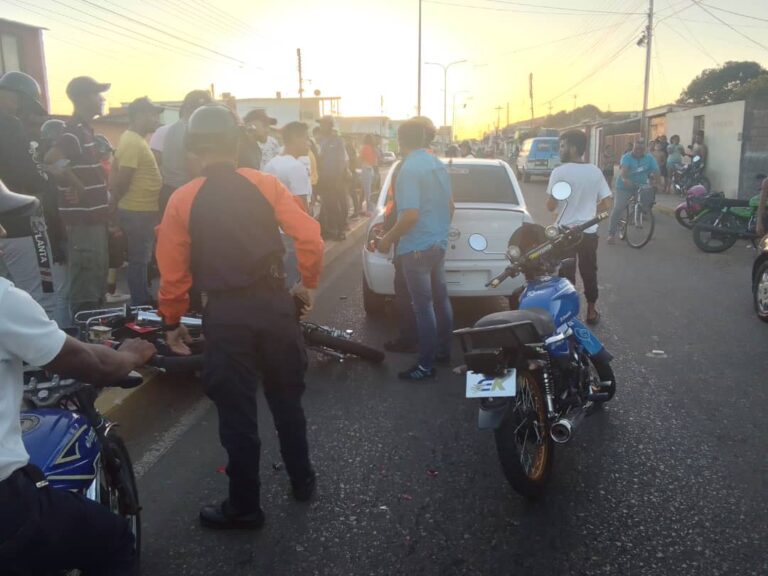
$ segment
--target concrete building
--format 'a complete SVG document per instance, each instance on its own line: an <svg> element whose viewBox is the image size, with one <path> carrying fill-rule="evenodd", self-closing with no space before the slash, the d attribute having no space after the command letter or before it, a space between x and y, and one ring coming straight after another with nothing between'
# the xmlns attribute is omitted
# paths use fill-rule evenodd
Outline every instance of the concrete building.
<svg viewBox="0 0 768 576"><path fill-rule="evenodd" d="M221 99L226 102L233 102L238 114L243 117L252 110L263 109L271 117L277 119L277 128L281 127L290 122L301 121L313 126L318 119L326 115L339 116L340 104L341 97L282 98L279 94L276 98L255 98L233 99L226 93L221 95Z"/></svg>
<svg viewBox="0 0 768 576"><path fill-rule="evenodd" d="M43 28L0 18L0 76L10 71L20 71L30 75L39 83L43 94L43 102L47 108L50 104L43 41Z"/></svg>

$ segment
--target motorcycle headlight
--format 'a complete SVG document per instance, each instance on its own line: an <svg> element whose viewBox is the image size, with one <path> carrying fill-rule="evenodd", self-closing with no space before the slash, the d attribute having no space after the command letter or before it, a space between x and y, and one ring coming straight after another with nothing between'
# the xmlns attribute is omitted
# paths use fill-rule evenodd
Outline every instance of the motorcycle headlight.
<svg viewBox="0 0 768 576"><path fill-rule="evenodd" d="M519 260L522 254L521 250L518 246L514 245L509 245L507 252L507 257L511 262L515 262Z"/></svg>

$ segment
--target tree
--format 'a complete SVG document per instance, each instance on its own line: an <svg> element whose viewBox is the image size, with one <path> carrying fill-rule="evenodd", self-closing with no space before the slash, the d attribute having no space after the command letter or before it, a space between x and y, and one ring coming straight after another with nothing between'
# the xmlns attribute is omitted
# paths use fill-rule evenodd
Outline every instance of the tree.
<svg viewBox="0 0 768 576"><path fill-rule="evenodd" d="M678 100L678 104L701 105L717 104L739 99L739 91L752 81L764 74L768 73L758 62L744 61L730 61L718 68L706 69L694 79L682 93Z"/></svg>
<svg viewBox="0 0 768 576"><path fill-rule="evenodd" d="M763 74L752 80L739 89L735 93L736 99L750 100L768 104L768 74Z"/></svg>

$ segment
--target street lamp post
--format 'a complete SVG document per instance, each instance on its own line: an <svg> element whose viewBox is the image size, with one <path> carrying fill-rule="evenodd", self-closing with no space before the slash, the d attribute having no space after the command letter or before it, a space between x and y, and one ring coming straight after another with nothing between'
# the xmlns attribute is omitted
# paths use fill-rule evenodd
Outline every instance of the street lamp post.
<svg viewBox="0 0 768 576"><path fill-rule="evenodd" d="M426 62L425 65L433 65L438 66L443 69L444 75L444 117L443 126L447 126L447 77L448 71L450 67L455 65L468 62L465 60L458 60L450 63L446 65L440 63L432 62Z"/></svg>
<svg viewBox="0 0 768 576"><path fill-rule="evenodd" d="M455 113L456 97L462 94L466 94L470 92L469 90L463 90L453 93L452 100L452 121L451 125L452 131L452 136L455 136L455 124L456 118Z"/></svg>

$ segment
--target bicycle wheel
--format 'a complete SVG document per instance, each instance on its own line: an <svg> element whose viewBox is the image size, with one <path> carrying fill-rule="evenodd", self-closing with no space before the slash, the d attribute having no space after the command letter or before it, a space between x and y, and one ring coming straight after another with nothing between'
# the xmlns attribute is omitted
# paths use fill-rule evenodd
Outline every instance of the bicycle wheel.
<svg viewBox="0 0 768 576"><path fill-rule="evenodd" d="M651 239L655 226L653 214L651 210L646 210L636 201L631 201L627 208L626 223L625 228L624 239L630 247L639 249L645 246Z"/></svg>

